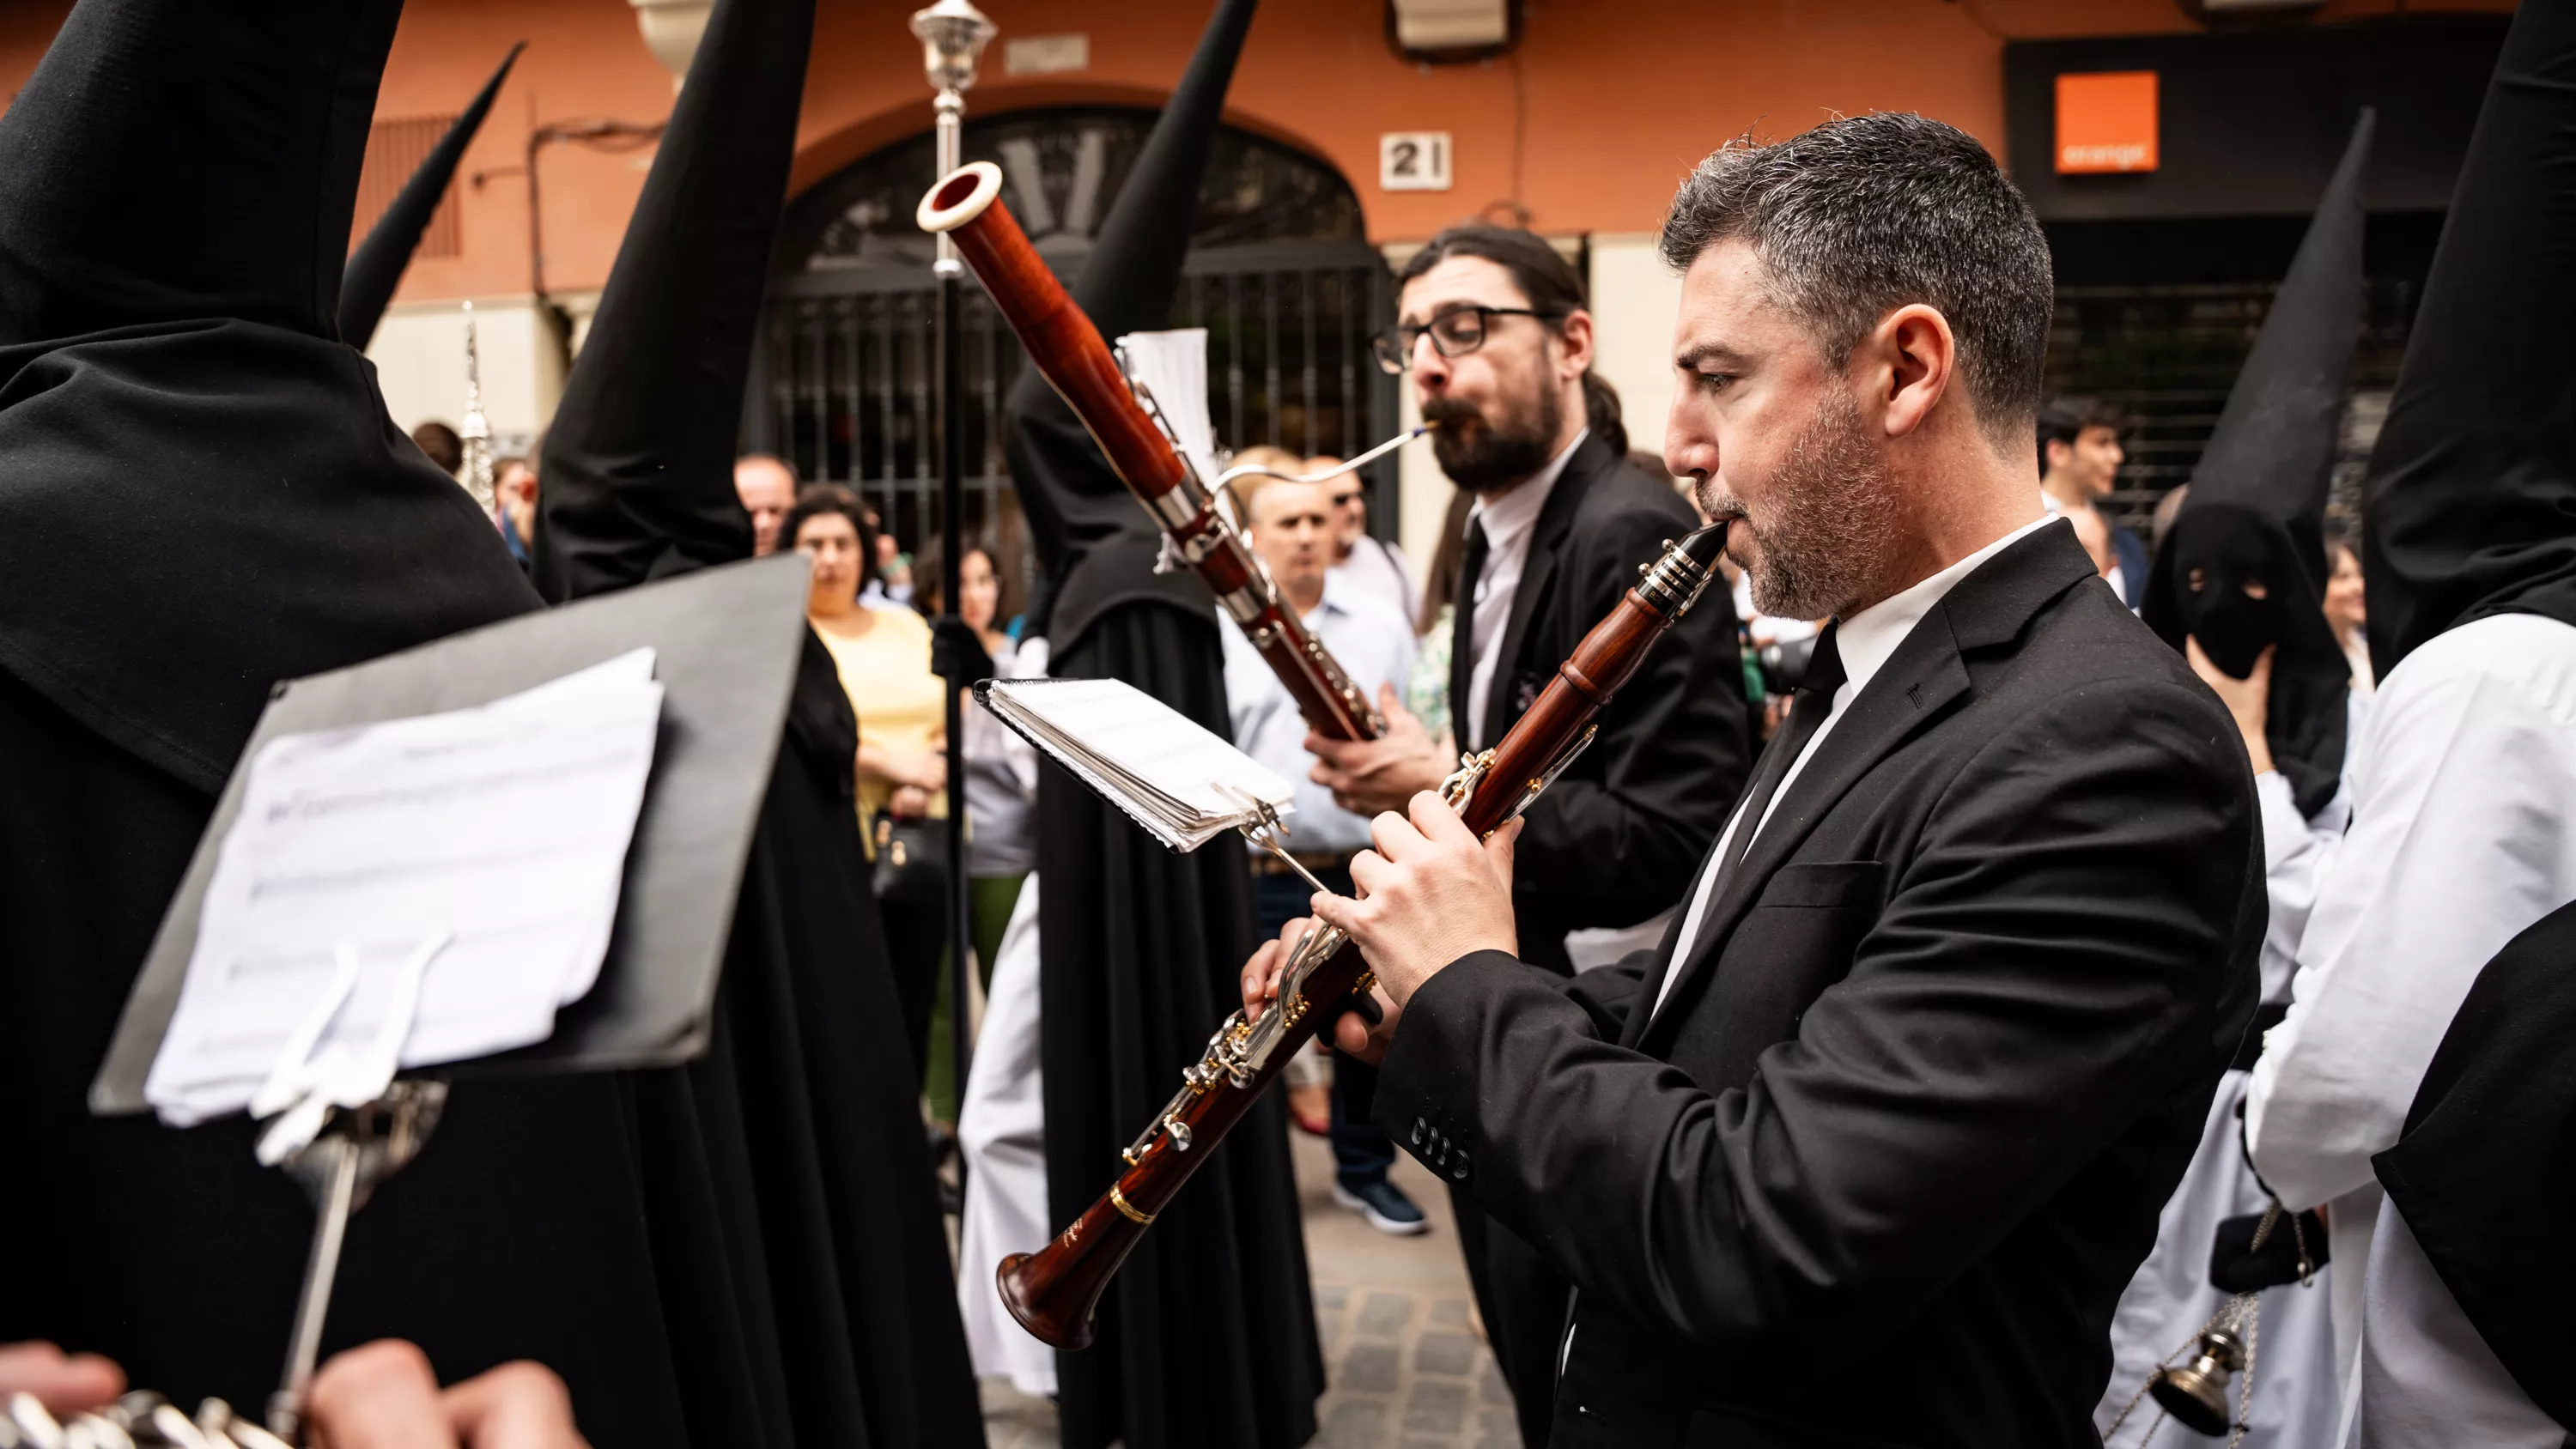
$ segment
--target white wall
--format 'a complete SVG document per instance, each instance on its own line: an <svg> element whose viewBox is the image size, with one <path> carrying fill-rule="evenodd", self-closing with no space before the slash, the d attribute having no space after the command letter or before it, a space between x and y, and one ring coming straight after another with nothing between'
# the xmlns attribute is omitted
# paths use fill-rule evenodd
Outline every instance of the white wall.
<svg viewBox="0 0 2576 1449"><path fill-rule="evenodd" d="M1631 448L1661 452L1672 395L1671 338L1680 296L1680 279L1657 257L1654 234L1602 234L1592 237L1589 285L1596 332L1596 370L1619 391Z"/></svg>
<svg viewBox="0 0 2576 1449"><path fill-rule="evenodd" d="M494 432L496 451L506 454L524 447L550 419L563 385L560 354L531 298L520 296L477 299L474 308L483 409ZM465 403L465 314L457 303L407 304L388 311L368 348L390 415L405 432L428 420L459 424Z"/></svg>

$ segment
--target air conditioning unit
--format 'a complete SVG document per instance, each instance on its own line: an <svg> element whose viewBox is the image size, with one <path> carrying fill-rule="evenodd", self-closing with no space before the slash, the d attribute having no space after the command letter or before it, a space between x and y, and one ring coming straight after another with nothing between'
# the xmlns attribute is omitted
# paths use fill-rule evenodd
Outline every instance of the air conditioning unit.
<svg viewBox="0 0 2576 1449"><path fill-rule="evenodd" d="M1428 63L1453 63L1485 59L1508 51L1518 40L1521 29L1521 0L1388 0L1387 29L1390 43L1405 58Z"/></svg>

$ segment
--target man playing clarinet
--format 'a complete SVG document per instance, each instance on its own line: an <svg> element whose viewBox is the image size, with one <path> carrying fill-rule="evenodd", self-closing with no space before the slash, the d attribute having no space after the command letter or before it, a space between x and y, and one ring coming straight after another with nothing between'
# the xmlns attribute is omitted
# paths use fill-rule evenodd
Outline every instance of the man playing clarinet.
<svg viewBox="0 0 2576 1449"><path fill-rule="evenodd" d="M1578 1446L2087 1445L2110 1362L2105 1331L2256 1003L2263 878L2251 776L2225 709L2111 594L2064 523L2040 516L2030 438L2053 299L2048 248L2025 202L1974 138L1914 115L1838 119L1778 145L1732 144L1704 161L1675 198L1662 249L1683 276L1667 459L1719 521L1764 613L1831 619L1796 701L1658 949L1567 980L1518 961L1511 891L1513 828L1481 842L1432 794L1379 818L1352 871L1361 898L1316 897L1317 913L1358 940L1388 1002L1375 1037L1344 1017L1342 1046L1384 1055L1375 1113L1396 1140L1542 1254L1574 1284L1550 1443ZM1247 993L1264 992L1277 947L1246 966Z"/></svg>

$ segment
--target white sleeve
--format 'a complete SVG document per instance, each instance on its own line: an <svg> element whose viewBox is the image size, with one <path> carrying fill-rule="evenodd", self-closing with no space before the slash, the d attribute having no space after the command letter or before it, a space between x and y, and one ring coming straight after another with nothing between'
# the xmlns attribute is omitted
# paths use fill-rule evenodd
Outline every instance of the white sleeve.
<svg viewBox="0 0 2576 1449"><path fill-rule="evenodd" d="M2287 974L2299 951L2324 875L2342 839L2343 810L2330 806L2313 820L2300 814L2288 779L2276 772L2267 772L2255 778L2265 852L2267 894L2270 908L2264 948L2265 999L2277 1001L2289 985Z"/></svg>
<svg viewBox="0 0 2576 1449"><path fill-rule="evenodd" d="M2396 672L2378 697L2362 772L2356 779L2353 823L2319 889L2300 947L2287 1019L2270 1033L2254 1070L2247 1103L2247 1139L2256 1167L2289 1208L2308 1208L2373 1181L2370 1157L2396 1143L2417 1086L2459 1003L2487 961L2519 931L2576 895L2576 852L2567 836L2576 819L2576 735L2526 690L2481 668L2477 651L2463 647L2419 661L2430 668Z"/></svg>

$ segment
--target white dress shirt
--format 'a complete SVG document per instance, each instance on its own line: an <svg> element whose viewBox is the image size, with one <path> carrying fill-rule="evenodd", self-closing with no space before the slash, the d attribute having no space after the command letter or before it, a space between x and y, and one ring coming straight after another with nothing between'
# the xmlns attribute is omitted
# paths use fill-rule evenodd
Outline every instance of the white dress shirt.
<svg viewBox="0 0 2576 1449"><path fill-rule="evenodd" d="M2560 1443L2478 1339L2403 1226L2385 1206L2367 1255L2351 1252L2378 1196L2370 1156L2395 1144L2426 1067L2478 973L2515 934L2576 896L2576 628L2537 615L2507 614L2471 621L2422 645L2379 685L2353 777L2353 824L2322 887L2301 946L2288 1017L2268 1035L2247 1102L2247 1137L2255 1165L2290 1208L2332 1201L2337 1293L2368 1272L2360 1342L2360 1431L2373 1449Z"/></svg>
<svg viewBox="0 0 2576 1449"><path fill-rule="evenodd" d="M1401 545L1363 534L1342 561L1329 567L1328 574L1343 597L1370 597L1382 603L1396 615L1410 621L1421 604L1422 595L1416 585Z"/></svg>
<svg viewBox="0 0 2576 1449"><path fill-rule="evenodd" d="M1751 826L1756 834L1789 793L1798 775L1873 678L1922 619L1958 583L2012 543L2054 521L2052 516L2042 515L1906 589L1841 621L1836 631L1836 644L1846 677L1833 696L1831 710L1794 759L1771 796L1763 817ZM1675 967L1666 971L1656 999L1657 1010L1679 975L1678 963L1688 960L1708 910L1721 863L1736 854L1730 845L1742 819L1740 803L1702 870L1672 956Z"/></svg>
<svg viewBox="0 0 2576 1449"><path fill-rule="evenodd" d="M1501 646L1517 589L1525 567L1535 525L1575 449L1588 437L1588 427L1530 478L1504 493L1479 495L1469 511L1470 528L1481 522L1487 540L1487 557L1474 587L1470 631L1474 657L1470 675L1468 699L1463 715L1453 708L1453 726L1461 749L1481 749L1493 742L1480 738L1494 675L1499 667Z"/></svg>
<svg viewBox="0 0 2576 1449"><path fill-rule="evenodd" d="M1329 789L1310 780L1314 760L1302 744L1309 730L1285 685L1230 618L1220 621L1230 718L1236 747L1294 784L1293 811L1285 817L1291 849L1299 854L1356 852L1370 845L1369 820L1335 806ZM1373 596L1351 592L1328 570L1321 602L1302 618L1372 704L1385 683L1401 687L1411 667L1416 646L1409 622Z"/></svg>

